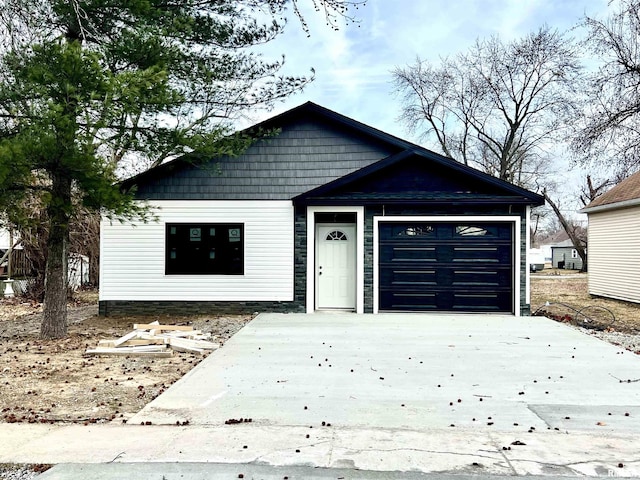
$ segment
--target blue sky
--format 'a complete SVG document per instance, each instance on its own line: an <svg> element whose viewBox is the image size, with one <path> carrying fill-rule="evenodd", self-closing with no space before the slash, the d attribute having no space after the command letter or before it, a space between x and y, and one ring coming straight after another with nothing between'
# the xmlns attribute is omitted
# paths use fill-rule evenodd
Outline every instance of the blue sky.
<svg viewBox="0 0 640 480"><path fill-rule="evenodd" d="M259 112L251 120L262 120L309 100L362 122L411 141L418 141L397 121L400 111L400 102L393 94L391 69L413 63L417 56L429 60L467 50L477 38L498 34L505 41L521 37L545 24L560 30L566 30L576 25L585 14L602 15L606 12L607 0L368 0L366 4L352 11L360 23L344 25L337 32L325 25L324 18L312 9L312 0L299 0L312 34L308 39L295 17L290 18L284 34L264 48L265 54L272 58L284 53L287 73L306 74L312 66L316 72L316 80L301 93L293 96L269 113Z"/></svg>

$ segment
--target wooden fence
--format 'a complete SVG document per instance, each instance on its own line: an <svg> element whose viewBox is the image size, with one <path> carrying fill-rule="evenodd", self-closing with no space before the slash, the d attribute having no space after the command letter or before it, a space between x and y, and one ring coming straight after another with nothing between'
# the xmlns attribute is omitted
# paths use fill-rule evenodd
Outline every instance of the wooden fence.
<svg viewBox="0 0 640 480"><path fill-rule="evenodd" d="M12 278L30 277L34 275L32 262L27 257L23 249L16 249L11 252L11 262ZM0 278L7 278L8 274L8 261L6 260L0 267Z"/></svg>

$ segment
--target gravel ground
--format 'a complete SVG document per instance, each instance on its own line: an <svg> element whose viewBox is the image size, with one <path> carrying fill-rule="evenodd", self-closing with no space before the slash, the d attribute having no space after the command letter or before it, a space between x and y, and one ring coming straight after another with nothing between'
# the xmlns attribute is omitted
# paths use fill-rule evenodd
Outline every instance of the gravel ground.
<svg viewBox="0 0 640 480"><path fill-rule="evenodd" d="M600 339L640 355L640 334L630 334L618 332L595 331L583 328L577 328L581 331L589 335L594 336Z"/></svg>
<svg viewBox="0 0 640 480"><path fill-rule="evenodd" d="M39 476L41 472L45 471L50 467L41 465L29 465L7 464L0 464L0 479L5 480L30 480Z"/></svg>

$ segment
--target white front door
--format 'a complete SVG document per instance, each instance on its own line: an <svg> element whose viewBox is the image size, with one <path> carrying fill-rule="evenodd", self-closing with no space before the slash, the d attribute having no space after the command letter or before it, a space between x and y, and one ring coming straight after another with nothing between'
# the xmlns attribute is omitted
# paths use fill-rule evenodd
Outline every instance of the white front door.
<svg viewBox="0 0 640 480"><path fill-rule="evenodd" d="M316 224L316 309L356 309L356 227L352 224Z"/></svg>

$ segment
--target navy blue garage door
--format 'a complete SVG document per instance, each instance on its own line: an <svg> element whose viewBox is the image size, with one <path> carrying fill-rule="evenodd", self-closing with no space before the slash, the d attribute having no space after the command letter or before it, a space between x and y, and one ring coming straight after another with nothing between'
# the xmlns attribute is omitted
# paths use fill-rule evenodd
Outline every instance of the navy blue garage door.
<svg viewBox="0 0 640 480"><path fill-rule="evenodd" d="M513 223L380 222L379 227L379 309L390 311L453 311L476 312L513 312Z"/></svg>

